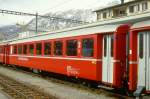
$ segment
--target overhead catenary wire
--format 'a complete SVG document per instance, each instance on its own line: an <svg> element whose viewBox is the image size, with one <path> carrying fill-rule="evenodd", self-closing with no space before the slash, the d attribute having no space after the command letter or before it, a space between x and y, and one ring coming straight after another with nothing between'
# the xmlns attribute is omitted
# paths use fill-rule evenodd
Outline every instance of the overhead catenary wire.
<svg viewBox="0 0 150 99"><path fill-rule="evenodd" d="M17 11L7 10L0 9L0 13L5 14L17 15L22 16L33 16L37 18L35 18L36 20L36 26L35 29L37 34L38 30L38 19L39 17L51 19L49 20L59 20L68 22L73 23L84 24L89 22L80 21L78 20L68 19L59 17L55 17L46 15L39 15L37 12L36 14L30 13L21 12ZM27 23L26 27L28 25Z"/></svg>
<svg viewBox="0 0 150 99"><path fill-rule="evenodd" d="M30 13L21 12L17 11L5 10L0 9L0 13L5 14L19 15L26 16L37 16L37 12L36 14ZM48 18L53 20L54 19L60 20L69 21L77 23L87 23L89 22L85 22L71 19L67 19L58 17L54 17L46 15L39 15L38 13L38 17Z"/></svg>

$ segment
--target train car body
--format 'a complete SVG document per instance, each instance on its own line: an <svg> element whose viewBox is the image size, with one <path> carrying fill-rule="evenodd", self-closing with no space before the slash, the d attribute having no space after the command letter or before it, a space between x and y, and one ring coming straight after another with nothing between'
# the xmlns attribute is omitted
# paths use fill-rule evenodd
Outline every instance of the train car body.
<svg viewBox="0 0 150 99"><path fill-rule="evenodd" d="M86 25L55 31L43 34L39 34L31 37L20 38L2 42L0 44L0 62L4 64L10 64L28 68L40 70L72 77L74 77L97 82L111 87L118 88L122 88L124 87L130 91L134 92L140 86L144 86L149 93L150 89L150 57L149 59L150 53L150 19L149 21L150 13L145 13L143 14L139 14L135 16L130 16L128 17L101 22L94 23Z"/></svg>
<svg viewBox="0 0 150 99"><path fill-rule="evenodd" d="M39 35L27 38L20 39L9 42L9 46L7 48L8 53L9 51L9 55L5 55L7 56L7 62L5 62L2 58L4 57L4 53L1 54L1 59L2 63L12 64L15 65L22 66L35 69L61 74L89 80L94 81L108 85L109 85L116 88L120 88L123 86L123 82L126 66L126 45L126 37L129 27L128 25L122 25L119 24L115 25L96 25L98 26L93 25L85 27L82 27L75 29L60 31L58 31L54 33L48 33L43 35ZM49 49L46 48L46 43L48 47L48 43L49 45ZM48 55L46 50L49 50ZM119 49L122 48L122 50Z"/></svg>
<svg viewBox="0 0 150 99"><path fill-rule="evenodd" d="M130 43L129 60L129 89L134 91L135 89L136 91L139 86L142 86L146 88L146 92L150 92L150 20L145 20L147 21L143 21L135 23L131 28L130 33Z"/></svg>

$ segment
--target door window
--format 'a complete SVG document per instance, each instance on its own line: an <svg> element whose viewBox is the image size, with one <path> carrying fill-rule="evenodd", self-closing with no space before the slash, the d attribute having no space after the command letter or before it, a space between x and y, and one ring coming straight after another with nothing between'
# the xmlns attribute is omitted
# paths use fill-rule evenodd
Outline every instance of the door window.
<svg viewBox="0 0 150 99"><path fill-rule="evenodd" d="M114 40L112 36L111 38L111 57L113 57L113 49L114 47L113 48L114 44L113 45Z"/></svg>
<svg viewBox="0 0 150 99"><path fill-rule="evenodd" d="M104 37L104 57L106 57L107 53L107 37Z"/></svg>
<svg viewBox="0 0 150 99"><path fill-rule="evenodd" d="M144 47L143 49L144 45L144 43L143 36L144 38L143 34L140 34L139 37L139 57L142 58L143 58L143 51Z"/></svg>

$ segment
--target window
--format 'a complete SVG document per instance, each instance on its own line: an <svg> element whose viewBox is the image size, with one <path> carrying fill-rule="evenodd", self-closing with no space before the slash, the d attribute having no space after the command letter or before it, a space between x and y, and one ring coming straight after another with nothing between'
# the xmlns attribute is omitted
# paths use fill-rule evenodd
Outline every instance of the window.
<svg viewBox="0 0 150 99"><path fill-rule="evenodd" d="M94 40L92 39L83 39L82 42L82 55L86 57L93 57L94 49Z"/></svg>
<svg viewBox="0 0 150 99"><path fill-rule="evenodd" d="M111 17L111 11L109 9L108 16Z"/></svg>
<svg viewBox="0 0 150 99"><path fill-rule="evenodd" d="M3 49L4 48L0 47L0 53L3 53Z"/></svg>
<svg viewBox="0 0 150 99"><path fill-rule="evenodd" d="M37 55L41 55L42 53L42 44L41 43L37 43L36 46L36 53Z"/></svg>
<svg viewBox="0 0 150 99"><path fill-rule="evenodd" d="M18 45L18 54L22 54L22 45Z"/></svg>
<svg viewBox="0 0 150 99"><path fill-rule="evenodd" d="M23 45L23 54L27 54L27 45Z"/></svg>
<svg viewBox="0 0 150 99"><path fill-rule="evenodd" d="M104 37L104 57L106 57L107 53L107 37Z"/></svg>
<svg viewBox="0 0 150 99"><path fill-rule="evenodd" d="M144 45L144 43L143 36L144 38L143 34L140 34L139 37L139 56L142 60L143 56L143 51L144 47L143 49Z"/></svg>
<svg viewBox="0 0 150 99"><path fill-rule="evenodd" d="M143 11L148 9L148 3L146 2L144 3L142 3L142 9Z"/></svg>
<svg viewBox="0 0 150 99"><path fill-rule="evenodd" d="M132 13L134 12L134 6L130 6L129 8L129 12Z"/></svg>
<svg viewBox="0 0 150 99"><path fill-rule="evenodd" d="M67 45L66 49L67 47L66 52L69 57L70 56L77 56L77 40L69 40L65 43L67 43L66 47Z"/></svg>
<svg viewBox="0 0 150 99"><path fill-rule="evenodd" d="M31 44L29 46L29 54L34 54L34 46L35 45Z"/></svg>
<svg viewBox="0 0 150 99"><path fill-rule="evenodd" d="M115 38L111 37L111 57L113 57L113 53L114 43L113 45L114 41L114 39Z"/></svg>
<svg viewBox="0 0 150 99"><path fill-rule="evenodd" d="M101 19L101 13L99 12L97 12L97 18L100 19Z"/></svg>
<svg viewBox="0 0 150 99"><path fill-rule="evenodd" d="M138 3L136 6L136 10L137 12L140 11L140 5Z"/></svg>
<svg viewBox="0 0 150 99"><path fill-rule="evenodd" d="M51 53L51 43L47 42L45 43L44 44L44 55L50 55Z"/></svg>
<svg viewBox="0 0 150 99"><path fill-rule="evenodd" d="M17 46L13 46L13 54L17 54Z"/></svg>
<svg viewBox="0 0 150 99"><path fill-rule="evenodd" d="M103 18L107 18L107 13L105 11L103 14Z"/></svg>
<svg viewBox="0 0 150 99"><path fill-rule="evenodd" d="M54 43L54 54L57 55L62 55L63 43L61 41L57 41L55 42Z"/></svg>
<svg viewBox="0 0 150 99"><path fill-rule="evenodd" d="M121 15L125 15L126 13L126 11L124 10L120 10L119 13Z"/></svg>

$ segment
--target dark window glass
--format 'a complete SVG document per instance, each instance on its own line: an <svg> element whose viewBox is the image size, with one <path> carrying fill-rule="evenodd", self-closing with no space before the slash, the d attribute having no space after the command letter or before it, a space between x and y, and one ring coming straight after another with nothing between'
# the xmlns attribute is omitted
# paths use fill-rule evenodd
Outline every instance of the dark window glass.
<svg viewBox="0 0 150 99"><path fill-rule="evenodd" d="M94 51L94 40L92 39L83 39L82 42L82 55L86 57L93 57Z"/></svg>
<svg viewBox="0 0 150 99"><path fill-rule="evenodd" d="M61 41L57 41L55 42L54 43L54 54L57 55L62 55L63 43Z"/></svg>
<svg viewBox="0 0 150 99"><path fill-rule="evenodd" d="M27 54L27 45L23 45L23 54Z"/></svg>
<svg viewBox="0 0 150 99"><path fill-rule="evenodd" d="M146 2L144 3L142 3L142 10L147 10L148 8L148 3Z"/></svg>
<svg viewBox="0 0 150 99"><path fill-rule="evenodd" d="M18 48L18 54L22 54L22 45L19 45Z"/></svg>
<svg viewBox="0 0 150 99"><path fill-rule="evenodd" d="M67 47L66 52L68 56L76 56L77 54L77 40L69 40L65 43L67 43Z"/></svg>
<svg viewBox="0 0 150 99"><path fill-rule="evenodd" d="M120 10L119 13L121 15L125 15L126 13L126 11L124 10Z"/></svg>
<svg viewBox="0 0 150 99"><path fill-rule="evenodd" d="M111 38L111 57L113 57L113 53L114 43L113 45L114 40L112 36Z"/></svg>
<svg viewBox="0 0 150 99"><path fill-rule="evenodd" d="M139 37L139 57L142 58L143 58L143 48L144 50L143 46L144 48L144 42L143 38L144 40L143 36L144 38L143 34L140 34Z"/></svg>
<svg viewBox="0 0 150 99"><path fill-rule="evenodd" d="M29 54L34 54L34 46L35 45L31 44L29 46Z"/></svg>
<svg viewBox="0 0 150 99"><path fill-rule="evenodd" d="M107 53L107 37L104 37L104 57L106 57Z"/></svg>
<svg viewBox="0 0 150 99"><path fill-rule="evenodd" d="M13 54L17 54L17 46L13 46Z"/></svg>
<svg viewBox="0 0 150 99"><path fill-rule="evenodd" d="M141 5L137 4L137 11L140 11L140 6Z"/></svg>
<svg viewBox="0 0 150 99"><path fill-rule="evenodd" d="M37 43L36 46L36 53L37 55L41 55L42 53L42 44L41 43Z"/></svg>
<svg viewBox="0 0 150 99"><path fill-rule="evenodd" d="M51 43L47 42L48 43L44 43L44 55L50 55L51 53Z"/></svg>
<svg viewBox="0 0 150 99"><path fill-rule="evenodd" d="M103 18L107 18L107 13L105 11L103 14Z"/></svg>
<svg viewBox="0 0 150 99"><path fill-rule="evenodd" d="M129 8L129 12L132 13L134 12L134 6L130 6Z"/></svg>

